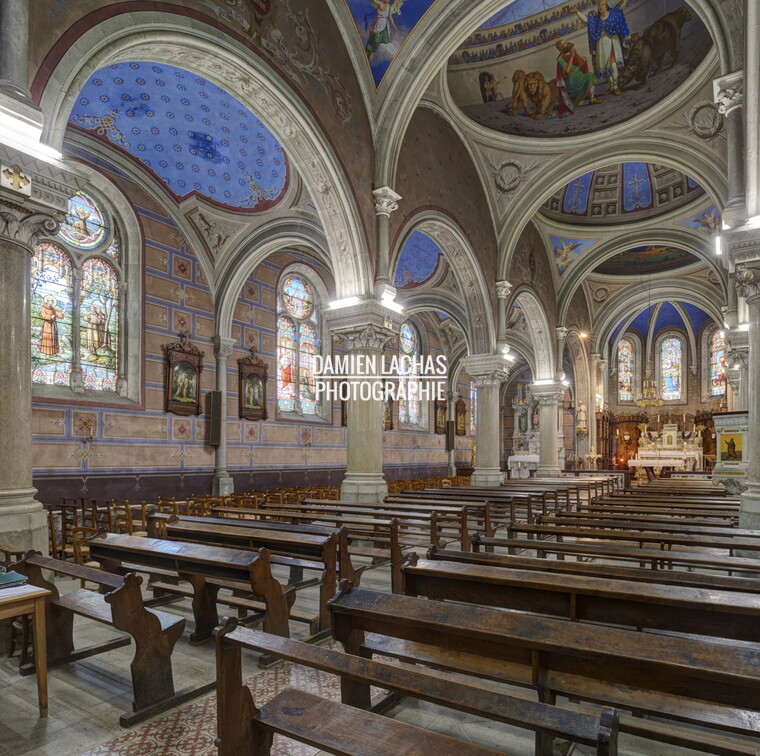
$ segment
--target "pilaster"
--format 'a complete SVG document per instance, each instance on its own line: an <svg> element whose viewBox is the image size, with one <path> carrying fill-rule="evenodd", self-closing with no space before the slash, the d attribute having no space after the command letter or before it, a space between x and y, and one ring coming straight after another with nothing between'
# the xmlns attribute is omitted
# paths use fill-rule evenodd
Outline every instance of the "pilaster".
<svg viewBox="0 0 760 756"><path fill-rule="evenodd" d="M496 282L497 314L497 351L500 353L506 345L506 302L513 287L510 282L505 280Z"/></svg>
<svg viewBox="0 0 760 756"><path fill-rule="evenodd" d="M389 233L389 223L390 215L398 209L398 202L403 198L387 185L373 190L376 218L377 245L375 281L376 287L390 286L389 263L390 248ZM375 295L380 298L383 292Z"/></svg>

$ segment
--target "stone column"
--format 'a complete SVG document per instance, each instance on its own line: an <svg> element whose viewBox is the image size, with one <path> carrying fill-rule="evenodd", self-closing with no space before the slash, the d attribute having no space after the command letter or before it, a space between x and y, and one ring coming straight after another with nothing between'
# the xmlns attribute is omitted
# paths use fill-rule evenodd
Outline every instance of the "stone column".
<svg viewBox="0 0 760 756"><path fill-rule="evenodd" d="M19 100L31 103L31 96L28 86L29 44L29 0L1 0L0 5L0 90Z"/></svg>
<svg viewBox="0 0 760 756"><path fill-rule="evenodd" d="M746 454L748 451L747 488L741 495L740 527L747 529L760 529L760 391L758 387L760 383L760 262L756 261L752 264L739 264L736 268L737 291L746 299L748 310L749 334L748 354L749 380L754 390L748 391L748 433Z"/></svg>
<svg viewBox="0 0 760 756"><path fill-rule="evenodd" d="M34 497L38 490L33 486L31 416L32 385L31 380L30 264L33 247L39 236L56 234L58 223L49 215L33 213L29 214L20 206L2 203L0 207L0 350L0 386L3 392L0 407L0 458L2 462L0 477L0 541L24 549L34 549L48 554L47 520L41 505Z"/></svg>
<svg viewBox="0 0 760 756"><path fill-rule="evenodd" d="M500 354L506 345L506 301L512 288L512 284L505 280L496 282L497 312L497 350Z"/></svg>
<svg viewBox="0 0 760 756"><path fill-rule="evenodd" d="M536 475L540 477L559 477L560 472L557 425L558 407L564 392L564 388L561 383L553 382L546 384L533 384L532 389L534 397L538 400L540 409L540 440L539 463Z"/></svg>
<svg viewBox="0 0 760 756"><path fill-rule="evenodd" d="M389 237L389 220L391 213L398 209L398 202L403 198L388 186L384 186L373 190L373 195L375 204L377 241L375 276L376 297L380 299L385 291L389 289L395 294L395 290L391 284L389 269L390 242Z"/></svg>
<svg viewBox="0 0 760 756"><path fill-rule="evenodd" d="M490 486L501 485L502 475L500 467L500 444L501 430L499 401L501 384L508 378L508 367L502 355L481 354L467 357L463 361L463 368L471 378L476 391L477 412L476 433L477 454L476 459L476 467L471 480L473 486Z"/></svg>
<svg viewBox="0 0 760 756"><path fill-rule="evenodd" d="M608 361L604 359L600 359L597 364L599 369L599 388L598 392L601 396L601 409L603 410L607 407L608 401L608 385L609 383L607 369Z"/></svg>
<svg viewBox="0 0 760 756"><path fill-rule="evenodd" d="M719 113L725 116L725 123L727 142L727 166L728 186L727 201L723 211L723 221L727 226L736 227L742 224L746 216L746 182L744 158L745 139L744 134L743 90L743 73L739 71L717 79L713 81L714 97Z"/></svg>
<svg viewBox="0 0 760 756"><path fill-rule="evenodd" d="M561 326L555 328L556 338L556 380L561 381L564 377L563 364L565 343L568 331L568 328Z"/></svg>
<svg viewBox="0 0 760 756"><path fill-rule="evenodd" d="M341 486L341 499L374 503L382 502L388 492L383 473L383 433L384 401L372 395L361 397L362 386L380 373L383 351L386 345L394 342L400 326L400 316L381 306L379 302L371 300L326 314L334 340L344 345L350 362L357 367L350 371L355 376L359 369L366 379L348 381L351 394L346 404L347 424L347 471Z"/></svg>
<svg viewBox="0 0 760 756"><path fill-rule="evenodd" d="M587 419L588 437L587 446L589 453L591 449L596 449L597 438L596 417L596 412L599 407L599 400L596 395L599 393L598 386L598 363L601 356L599 353L590 353L590 361L590 402L587 408Z"/></svg>
<svg viewBox="0 0 760 756"><path fill-rule="evenodd" d="M215 467L212 484L212 491L214 495L225 496L231 494L234 490L234 480L229 474L227 468L227 391L228 369L228 358L232 354L235 340L217 335L214 339L214 352L216 359L216 390L221 392L222 415L220 433L220 442L215 451Z"/></svg>

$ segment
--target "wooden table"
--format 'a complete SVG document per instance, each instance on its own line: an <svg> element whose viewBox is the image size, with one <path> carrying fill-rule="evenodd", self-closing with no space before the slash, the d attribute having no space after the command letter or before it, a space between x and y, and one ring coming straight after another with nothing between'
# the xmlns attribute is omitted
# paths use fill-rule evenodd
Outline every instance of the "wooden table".
<svg viewBox="0 0 760 756"><path fill-rule="evenodd" d="M37 681L39 711L41 717L46 717L48 712L47 669L45 623L45 597L50 594L48 590L31 585L19 586L0 590L0 620L16 617L22 615L33 614L33 642Z"/></svg>

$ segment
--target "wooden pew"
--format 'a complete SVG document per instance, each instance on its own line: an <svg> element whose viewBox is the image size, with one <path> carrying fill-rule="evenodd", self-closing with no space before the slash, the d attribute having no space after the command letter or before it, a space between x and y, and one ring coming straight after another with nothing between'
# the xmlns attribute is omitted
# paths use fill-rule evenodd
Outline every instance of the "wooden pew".
<svg viewBox="0 0 760 756"><path fill-rule="evenodd" d="M734 524L738 524L739 514L738 506L735 510L725 509L705 509L686 507L674 507L638 506L634 501L626 505L620 505L616 503L593 503L583 508L580 512L573 513L579 515L588 512L599 514L606 513L620 515L632 514L637 516L642 515L657 517L672 517L690 519L698 519L714 521L727 521Z"/></svg>
<svg viewBox="0 0 760 756"><path fill-rule="evenodd" d="M571 542L531 539L487 539L477 536L473 540L473 549L476 554L483 548L506 548L510 555L520 551L535 552L538 558L543 558L548 554L556 554L559 560L563 560L566 556L597 558L636 563L643 568L646 564L653 570L669 570L676 566L691 569L715 570L725 572L729 575L736 573L747 573L760 576L760 560L712 554L708 552L678 552L661 548L640 548L637 544L613 543L606 543L602 541L585 541Z"/></svg>
<svg viewBox="0 0 760 756"><path fill-rule="evenodd" d="M418 756L440 756L445 753L461 756L496 756L501 753L446 736L292 688L285 689L260 707L255 705L249 688L242 683L241 647L250 647L251 638L233 629L235 624L228 622L215 631L217 654L217 745L219 756L270 756L274 735L278 733L339 756L397 756L406 752Z"/></svg>
<svg viewBox="0 0 760 756"><path fill-rule="evenodd" d="M347 679L359 681L388 690L399 696L409 696L450 708L534 731L537 735L536 753L548 756L552 753L552 738L559 738L594 748L597 756L614 756L617 752L617 712L607 707L598 715L566 710L516 695L509 695L484 688L483 684L474 685L422 670L414 670L371 660L336 651L237 627L234 620L228 620L215 631L219 663L220 691L240 689L243 699L248 699L238 681L240 659L233 649L237 647L265 653ZM225 740L235 737L237 727L234 718L241 705L229 706L230 701L226 699L218 717L218 740L226 747ZM410 743L400 743L399 754L409 753ZM235 687L227 683L232 678Z"/></svg>
<svg viewBox="0 0 760 756"><path fill-rule="evenodd" d="M631 630L571 622L484 607L353 589L345 584L331 603L333 635L348 653L367 658L376 653L476 677L533 688L544 703L555 703L557 695L626 708L633 712L755 736L760 707L760 650L688 638L639 633ZM758 745L716 733L620 716L620 731L716 754L753 754ZM361 681L342 680L343 700L361 708L370 706L370 686Z"/></svg>
<svg viewBox="0 0 760 756"><path fill-rule="evenodd" d="M636 530L661 529L666 531L675 530L684 532L749 536L754 531L740 531L732 521L694 518L685 518L681 516L661 516L649 514L629 513L620 514L592 511L586 511L579 513L560 512L556 515L541 516L540 524L566 524L587 527L602 527L625 528Z"/></svg>
<svg viewBox="0 0 760 756"><path fill-rule="evenodd" d="M631 580L640 583L651 583L754 594L760 594L760 562L757 563L757 577L747 578L672 570L649 570L633 565L612 565L604 563L593 563L501 554L454 551L432 547L426 554L426 558L434 561L466 563L503 568L595 577L614 580Z"/></svg>
<svg viewBox="0 0 760 756"><path fill-rule="evenodd" d="M349 555L371 558L372 565L363 565L355 570L357 574L366 569L389 564L391 569L391 582L393 592L401 592L401 566L404 551L421 546L420 540L408 541L403 539L397 518L389 519L360 515L329 513L310 513L304 518L300 512L291 510L253 509L226 506L213 508L213 513L220 515L215 520L258 527L293 528L297 530L308 527L332 529L345 532L349 545ZM372 546L354 545L353 541L370 541ZM308 519L310 526L301 521ZM377 544L387 544L386 548Z"/></svg>
<svg viewBox="0 0 760 756"><path fill-rule="evenodd" d="M270 553L269 564L278 564L301 569L315 570L321 573L319 596L319 610L317 616L309 618L309 625L316 620L318 633L315 638L329 630L329 614L326 603L336 591L338 575L337 568L338 555L337 551L338 537L336 533L327 534L297 533L240 526L223 521L218 523L206 518L171 517L164 522L165 537L169 540L205 544L257 551L265 547Z"/></svg>
<svg viewBox="0 0 760 756"><path fill-rule="evenodd" d="M216 604L220 588L243 584L264 603L263 628L268 632L289 637L289 611L295 596L293 589L285 589L271 574L269 550L263 548L256 553L220 547L169 541L102 532L88 540L92 559L100 562L107 571L116 572L123 570L125 565L175 572L192 586L192 605L196 628L190 637L190 643L202 643L210 638L218 622Z"/></svg>
<svg viewBox="0 0 760 756"><path fill-rule="evenodd" d="M73 619L75 614L113 627L128 634L134 640L135 654L130 665L133 694L133 713L120 716L121 726L128 727L208 692L214 688L213 683L175 693L171 657L174 646L183 633L185 619L145 607L140 588L143 579L133 573L117 575L28 552L22 561L14 565L14 569L27 576L30 584L47 589L50 593L46 600L46 639L48 666L72 663L99 653L129 644L129 637L78 650L74 648ZM81 589L61 595L55 583L48 581L44 575L49 571L94 583L100 586L102 593ZM22 674L35 672L31 664L29 670L22 668Z"/></svg>
<svg viewBox="0 0 760 756"><path fill-rule="evenodd" d="M655 582L640 583L636 580L522 569L505 569L499 565L494 566L464 562L413 559L403 568L405 595L457 601L560 617L576 622L591 622L709 636L757 643L760 639L760 595Z"/></svg>

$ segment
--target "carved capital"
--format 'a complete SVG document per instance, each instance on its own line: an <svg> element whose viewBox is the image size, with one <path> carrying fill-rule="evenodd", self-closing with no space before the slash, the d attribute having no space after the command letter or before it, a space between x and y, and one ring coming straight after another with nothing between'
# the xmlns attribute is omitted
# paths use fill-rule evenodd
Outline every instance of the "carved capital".
<svg viewBox="0 0 760 756"><path fill-rule="evenodd" d="M727 116L736 109L742 107L743 103L743 92L744 86L743 75L743 71L739 71L713 80L714 101L720 114Z"/></svg>
<svg viewBox="0 0 760 756"><path fill-rule="evenodd" d="M503 357L499 355L487 354L467 356L462 362L462 367L470 377L475 387L498 386L508 378L509 372L509 368Z"/></svg>
<svg viewBox="0 0 760 756"><path fill-rule="evenodd" d="M532 396L538 401L541 406L557 405L564 395L564 386L560 383L555 382L546 384L531 384Z"/></svg>
<svg viewBox="0 0 760 756"><path fill-rule="evenodd" d="M750 302L760 296L760 266L752 266L745 264L739 264L736 268L736 287L739 294Z"/></svg>
<svg viewBox="0 0 760 756"><path fill-rule="evenodd" d="M563 341L566 337L569 329L563 326L559 326L555 328L555 332L558 340Z"/></svg>
<svg viewBox="0 0 760 756"><path fill-rule="evenodd" d="M358 351L382 351L386 345L394 343L396 338L395 334L392 330L370 324L358 327L342 329L333 333L334 342L343 343L349 352Z"/></svg>
<svg viewBox="0 0 760 756"><path fill-rule="evenodd" d="M511 283L505 280L503 281L496 281L496 293L497 299L506 299L509 295L513 287Z"/></svg>
<svg viewBox="0 0 760 756"><path fill-rule="evenodd" d="M57 218L49 214L27 210L21 206L0 199L0 239L25 246L30 250L43 237L55 236L59 229L59 222Z"/></svg>
<svg viewBox="0 0 760 756"><path fill-rule="evenodd" d="M375 209L376 215L389 217L392 213L398 209L398 202L403 198L388 186L383 186L372 191L375 204Z"/></svg>
<svg viewBox="0 0 760 756"><path fill-rule="evenodd" d="M218 358L226 359L233 353L233 349L236 342L234 339L224 337L216 336L213 340L215 358L220 359Z"/></svg>

